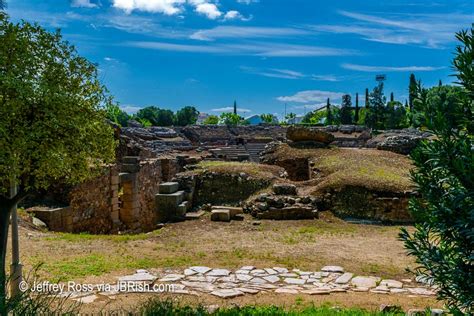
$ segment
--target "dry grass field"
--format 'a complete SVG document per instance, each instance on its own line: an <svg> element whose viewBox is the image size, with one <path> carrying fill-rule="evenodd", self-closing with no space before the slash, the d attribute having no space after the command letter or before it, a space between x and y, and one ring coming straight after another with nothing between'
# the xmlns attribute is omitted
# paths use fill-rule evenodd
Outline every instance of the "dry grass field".
<svg viewBox="0 0 474 316"><path fill-rule="evenodd" d="M71 280L86 283L116 282L116 277L132 273L137 269L148 269L158 274L166 270L180 269L195 265L236 269L245 265L264 267L280 266L305 270L318 270L325 265L341 265L348 271L361 275L370 275L398 279L411 277L405 268L413 266L413 261L406 255L402 245L397 239L399 226L382 226L347 223L325 211L318 220L282 221L262 221L260 225L253 225L250 216L241 222L221 223L211 222L207 216L200 220L169 224L160 230L145 234L131 235L100 236L84 234L70 234L35 231L25 227L21 229L22 260L26 271L41 263L38 274L41 278L56 282ZM382 303L395 303L406 308L432 306L439 306L433 298L411 298L405 295L379 295L370 293L338 293L325 297L298 295L279 295L276 300L274 292L255 296L246 296L225 301L206 295L199 298L184 296L178 298L184 302L193 304L199 303L225 305L234 304L276 304L282 306L291 306L295 304L327 303L342 306L375 309ZM116 307L131 306L147 298L146 294L121 295L118 302L98 301L88 305L86 309L99 310L107 303Z"/></svg>

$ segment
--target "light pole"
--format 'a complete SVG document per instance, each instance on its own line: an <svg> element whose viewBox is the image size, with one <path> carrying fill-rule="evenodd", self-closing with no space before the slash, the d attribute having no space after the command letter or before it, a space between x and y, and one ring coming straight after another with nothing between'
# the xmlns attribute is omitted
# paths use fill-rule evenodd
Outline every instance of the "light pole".
<svg viewBox="0 0 474 316"><path fill-rule="evenodd" d="M18 297L21 293L20 286L22 279L22 264L20 263L19 246L18 220L17 212L17 208L16 204L13 208L11 215L12 249L12 263L10 269L10 294L12 298ZM12 183L10 190L10 196L14 197L17 193L17 189L16 184Z"/></svg>

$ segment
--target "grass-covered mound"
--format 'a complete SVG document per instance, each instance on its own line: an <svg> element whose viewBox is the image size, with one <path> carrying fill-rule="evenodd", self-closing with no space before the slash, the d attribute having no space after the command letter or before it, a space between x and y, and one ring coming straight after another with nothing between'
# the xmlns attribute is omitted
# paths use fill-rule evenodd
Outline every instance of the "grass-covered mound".
<svg viewBox="0 0 474 316"><path fill-rule="evenodd" d="M413 167L409 158L392 152L369 149L337 148L323 149L296 149L286 145L281 145L264 159L279 166L288 168L296 175L300 175L307 171L307 181L301 185L306 185L305 192L323 198L322 207L333 211L338 215L345 217L354 217L396 222L405 222L410 220L407 210L409 196L414 187L410 177L410 171Z"/></svg>
<svg viewBox="0 0 474 316"><path fill-rule="evenodd" d="M266 165L249 162L239 162L217 161L202 161L195 167L197 168L192 171L200 173L207 172L212 172L225 174L230 175L236 175L245 174L251 177L271 180L279 177L284 171L283 169L276 166Z"/></svg>
<svg viewBox="0 0 474 316"><path fill-rule="evenodd" d="M189 179L184 181L190 183L189 178L193 176L194 189L193 206L199 206L208 203L215 205L237 205L246 200L255 193L267 188L285 172L281 167L252 163L240 162L206 161L200 163L191 171L184 173L179 176L182 179Z"/></svg>

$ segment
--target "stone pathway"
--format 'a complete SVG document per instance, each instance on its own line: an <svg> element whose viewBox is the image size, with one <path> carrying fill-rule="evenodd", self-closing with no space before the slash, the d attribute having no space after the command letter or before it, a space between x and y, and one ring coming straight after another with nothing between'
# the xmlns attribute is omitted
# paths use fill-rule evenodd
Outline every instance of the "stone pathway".
<svg viewBox="0 0 474 316"><path fill-rule="evenodd" d="M270 292L286 294L330 295L332 293L357 292L366 292L389 295L432 296L436 294L435 289L424 283L405 279L400 281L371 276L356 276L339 266L325 266L319 271L304 271L297 269L290 270L280 267L265 268L261 269L251 266L244 266L235 271L201 266L194 266L181 271L168 271L162 275L150 273L146 270L137 270L135 274L118 278L118 283L105 288L98 284L95 291L85 293L65 292L73 299L86 303L90 303L94 301L100 296L111 298L126 292L145 293L169 292L169 293L193 295L209 294L225 299L239 296Z"/></svg>

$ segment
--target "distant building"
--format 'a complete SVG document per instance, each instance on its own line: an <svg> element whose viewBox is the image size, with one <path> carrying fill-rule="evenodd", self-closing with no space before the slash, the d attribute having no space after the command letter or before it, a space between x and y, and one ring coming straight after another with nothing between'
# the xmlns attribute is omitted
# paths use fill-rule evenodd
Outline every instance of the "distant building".
<svg viewBox="0 0 474 316"><path fill-rule="evenodd" d="M202 125L204 122L210 115L206 113L199 113L198 118L196 122L197 125Z"/></svg>
<svg viewBox="0 0 474 316"><path fill-rule="evenodd" d="M291 118L287 120L288 124L294 125L295 124L301 124L304 118L304 116L302 115L297 115L296 117L292 118Z"/></svg>
<svg viewBox="0 0 474 316"><path fill-rule="evenodd" d="M249 125L255 125L266 124L266 122L264 122L260 115L253 115L246 118L245 119L246 123L247 121ZM278 122L279 122L277 117L273 115L273 119L272 124L278 124Z"/></svg>
<svg viewBox="0 0 474 316"><path fill-rule="evenodd" d="M260 115L253 115L248 117L244 120L250 125L258 125L263 123L263 121Z"/></svg>

